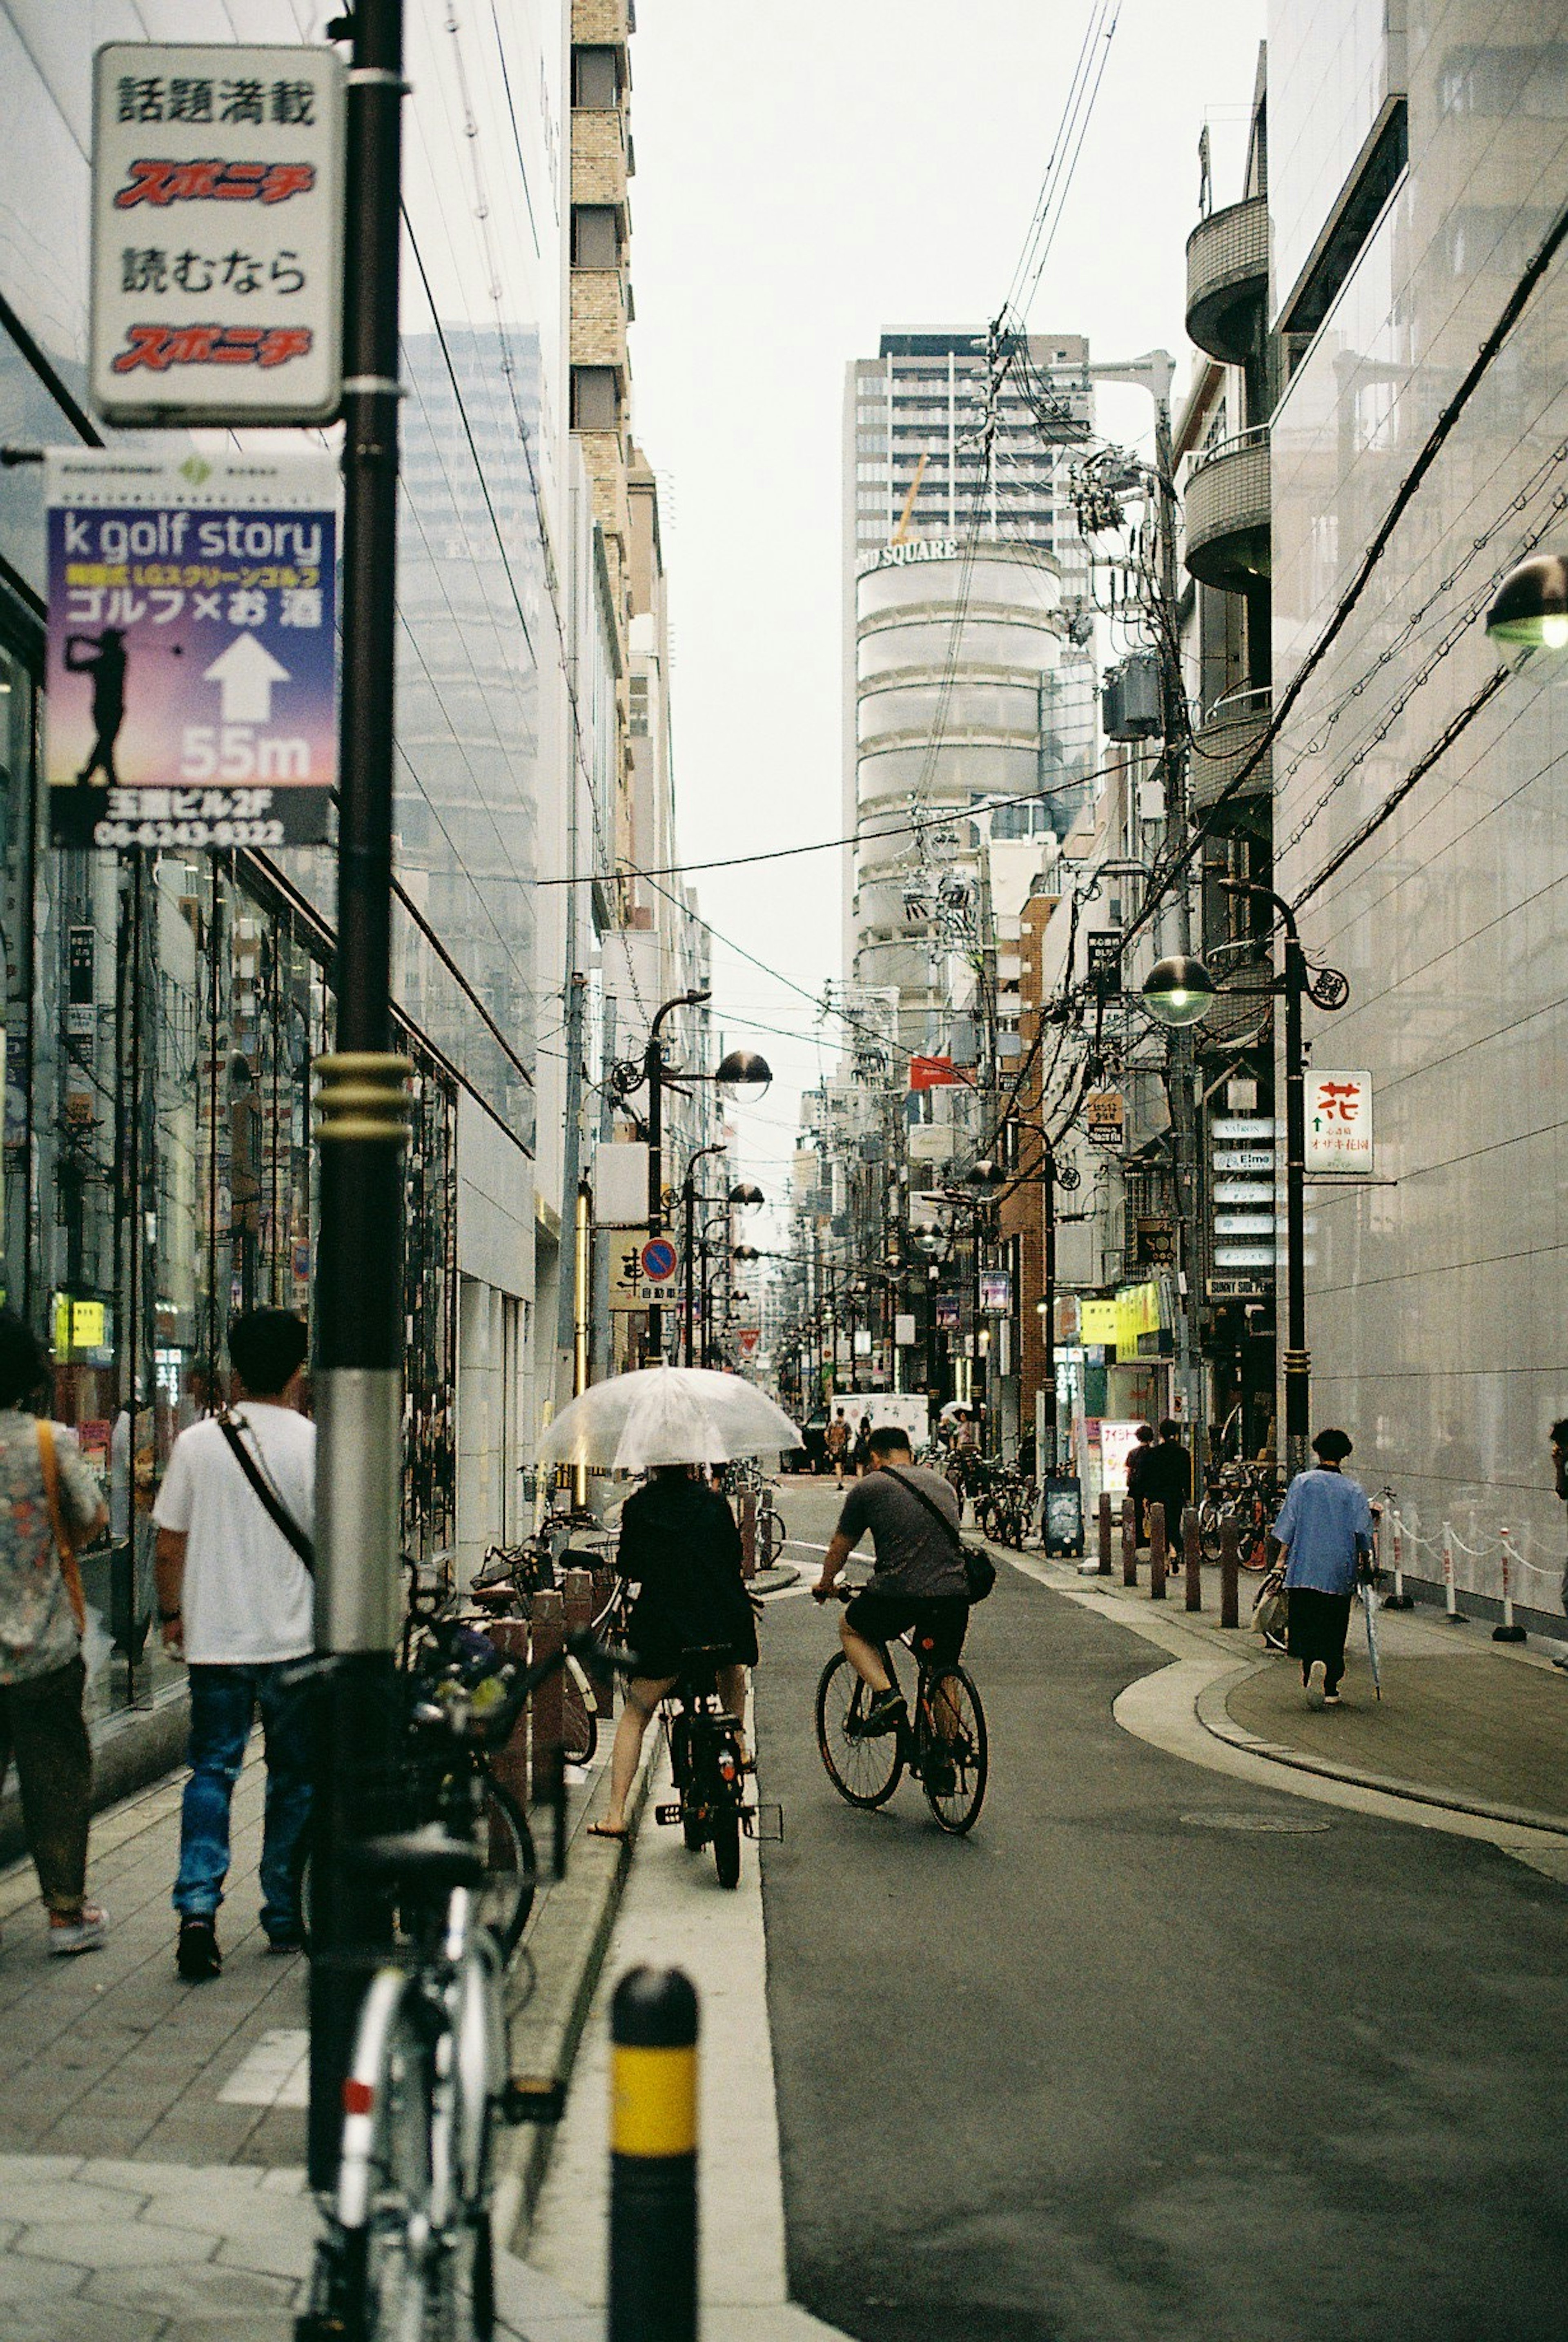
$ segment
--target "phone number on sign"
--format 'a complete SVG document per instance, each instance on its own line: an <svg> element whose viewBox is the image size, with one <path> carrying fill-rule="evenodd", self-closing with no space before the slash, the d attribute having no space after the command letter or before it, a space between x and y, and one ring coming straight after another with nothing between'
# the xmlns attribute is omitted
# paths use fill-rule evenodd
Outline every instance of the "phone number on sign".
<svg viewBox="0 0 1568 2342"><path fill-rule="evenodd" d="M285 825L281 820L218 820L211 822L197 819L178 821L99 821L94 826L93 840L95 846L123 849L134 848L275 846L285 844Z"/></svg>

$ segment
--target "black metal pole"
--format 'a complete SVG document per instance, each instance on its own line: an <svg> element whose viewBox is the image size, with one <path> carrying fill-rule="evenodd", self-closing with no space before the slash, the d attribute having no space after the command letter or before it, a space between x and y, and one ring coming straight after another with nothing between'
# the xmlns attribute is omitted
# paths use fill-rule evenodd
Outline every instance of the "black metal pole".
<svg viewBox="0 0 1568 2342"><path fill-rule="evenodd" d="M315 2188L331 2186L337 2163L343 2085L366 1976L391 1944L391 1912L383 1896L348 1869L345 1850L384 1810L391 1776L395 1710L393 1656L400 1612L403 1150L408 1136L407 1063L389 1051L396 505L398 461L398 331L403 0L355 0L347 105L344 421L345 525L335 1051L317 1061L321 1211L315 1295L315 1388L319 1425L316 1500L315 1647L336 1661L324 1689L317 1747L313 1837L309 2177Z"/></svg>
<svg viewBox="0 0 1568 2342"><path fill-rule="evenodd" d="M662 1008L654 1021L644 1056L644 1069L648 1090L648 1219L650 1237L660 1235L663 1228L663 1085L664 1063L658 1026L664 1012ZM650 1303L646 1315L644 1365L651 1366L660 1361L663 1350L663 1311L657 1303Z"/></svg>
<svg viewBox="0 0 1568 2342"><path fill-rule="evenodd" d="M1058 1408L1055 1358L1054 1297L1056 1251L1055 1193L1056 1173L1054 1150L1047 1141L1043 1162L1043 1214L1044 1234L1043 1292L1043 1452L1036 1463L1041 1478L1054 1475L1058 1466Z"/></svg>
<svg viewBox="0 0 1568 2342"><path fill-rule="evenodd" d="M695 1216L695 1183L694 1164L688 1167L683 1191L684 1216L683 1229L684 1317L683 1359L687 1367L694 1365L694 1328L695 1295L694 1249Z"/></svg>
<svg viewBox="0 0 1568 2342"><path fill-rule="evenodd" d="M1302 1003L1308 981L1305 957L1293 917L1283 905L1286 922L1283 960L1286 1096L1286 1185L1287 1326L1283 1364L1286 1467L1292 1475L1306 1468L1310 1424L1310 1355L1306 1346L1304 1276L1304 1075L1302 1032Z"/></svg>

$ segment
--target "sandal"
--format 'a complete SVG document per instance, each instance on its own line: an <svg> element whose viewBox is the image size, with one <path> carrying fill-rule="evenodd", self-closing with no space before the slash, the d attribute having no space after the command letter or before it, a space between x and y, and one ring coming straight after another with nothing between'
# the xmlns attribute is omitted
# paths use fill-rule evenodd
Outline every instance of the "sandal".
<svg viewBox="0 0 1568 2342"><path fill-rule="evenodd" d="M628 1826L612 1827L601 1821L594 1821L586 1824L586 1834L615 1842L624 1842L629 1839L631 1834Z"/></svg>

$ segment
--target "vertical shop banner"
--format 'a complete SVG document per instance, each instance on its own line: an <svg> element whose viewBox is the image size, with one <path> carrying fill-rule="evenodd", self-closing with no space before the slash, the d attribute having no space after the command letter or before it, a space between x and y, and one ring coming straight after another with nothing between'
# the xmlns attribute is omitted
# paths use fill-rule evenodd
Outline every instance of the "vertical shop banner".
<svg viewBox="0 0 1568 2342"><path fill-rule="evenodd" d="M345 66L331 48L110 43L95 57L92 215L91 398L104 419L121 425L323 424L341 405Z"/></svg>
<svg viewBox="0 0 1568 2342"><path fill-rule="evenodd" d="M1366 1069L1319 1072L1314 1069L1306 1077L1305 1120L1305 1167L1308 1172L1358 1172L1370 1174L1373 1166L1372 1074Z"/></svg>
<svg viewBox="0 0 1568 2342"><path fill-rule="evenodd" d="M52 451L47 457L48 612L45 769L55 846L216 849L319 843L325 839L337 756L336 465L325 450L169 459L85 449Z"/></svg>

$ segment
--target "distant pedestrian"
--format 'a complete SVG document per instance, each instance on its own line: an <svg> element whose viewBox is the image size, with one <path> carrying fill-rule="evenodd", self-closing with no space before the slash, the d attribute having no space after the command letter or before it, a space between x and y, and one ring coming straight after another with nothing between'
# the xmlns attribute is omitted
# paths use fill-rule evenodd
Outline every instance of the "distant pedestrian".
<svg viewBox="0 0 1568 2342"><path fill-rule="evenodd" d="M870 1466L870 1455L869 1441L872 1426L870 1415L868 1411L863 1415L856 1428L852 1458L854 1476L861 1476Z"/></svg>
<svg viewBox="0 0 1568 2342"><path fill-rule="evenodd" d="M839 1407L827 1426L824 1439L826 1453L834 1471L836 1486L841 1490L844 1486L844 1469L850 1447L852 1434L844 1408Z"/></svg>
<svg viewBox="0 0 1568 2342"><path fill-rule="evenodd" d="M49 1918L48 1951L61 1956L94 1949L105 1939L107 1914L85 1895L93 1759L83 1708L85 1671L80 1650L86 1618L75 1545L97 1536L108 1522L99 1488L70 1431L25 1411L45 1383L47 1370L42 1348L29 1328L12 1313L0 1310L0 1787L15 1755L26 1838Z"/></svg>
<svg viewBox="0 0 1568 2342"><path fill-rule="evenodd" d="M1360 1573L1373 1553L1373 1519L1367 1497L1358 1483L1343 1475L1342 1466L1353 1452L1353 1440L1340 1428L1324 1428L1312 1441L1319 1464L1293 1478L1272 1535L1286 1559L1288 1654L1300 1661L1309 1706L1338 1706L1351 1606Z"/></svg>
<svg viewBox="0 0 1568 2342"><path fill-rule="evenodd" d="M1126 1468L1126 1491L1134 1503L1134 1544L1140 1547L1147 1544L1146 1506L1154 1492L1148 1485L1151 1468L1154 1463L1154 1428L1148 1423L1142 1423L1136 1427L1134 1445L1128 1454Z"/></svg>
<svg viewBox="0 0 1568 2342"><path fill-rule="evenodd" d="M1181 1424L1171 1417L1160 1423L1158 1443L1146 1449L1142 1491L1145 1506L1158 1501L1163 1506L1167 1545L1174 1548L1180 1544L1183 1509L1193 1500L1193 1456L1181 1441Z"/></svg>
<svg viewBox="0 0 1568 2342"><path fill-rule="evenodd" d="M261 1869L262 1922L271 1950L288 1953L303 1945L299 1896L303 1840L310 1808L308 1692L285 1681L289 1666L313 1648L312 1576L307 1560L315 1503L315 1428L297 1410L307 1343L304 1323L288 1311L266 1307L235 1319L228 1347L243 1396L235 1408L191 1426L176 1440L155 1507L159 1615L165 1646L186 1657L190 1686L189 1779L184 1794L179 1867L173 1899L180 1919L177 1966L186 1982L199 1982L222 1969L215 1921L230 1862L230 1807L255 1711L261 1710L267 1775Z"/></svg>
<svg viewBox="0 0 1568 2342"><path fill-rule="evenodd" d="M1554 1423L1551 1430L1552 1453L1553 1461L1555 1493L1568 1503L1568 1416ZM1561 1592L1562 1604L1564 1613L1568 1616L1568 1563L1565 1563ZM1554 1658L1552 1665L1560 1671L1568 1673L1568 1656Z"/></svg>

